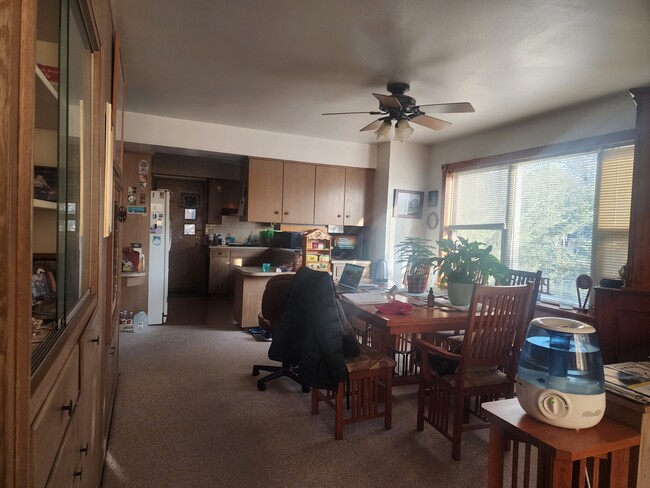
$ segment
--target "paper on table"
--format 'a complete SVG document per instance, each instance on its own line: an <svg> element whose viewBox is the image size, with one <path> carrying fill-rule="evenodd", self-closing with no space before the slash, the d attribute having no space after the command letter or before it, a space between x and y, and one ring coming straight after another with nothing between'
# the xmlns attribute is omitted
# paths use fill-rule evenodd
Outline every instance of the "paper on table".
<svg viewBox="0 0 650 488"><path fill-rule="evenodd" d="M384 292L370 292L366 293L347 293L341 294L344 298L357 305L365 305L378 304L389 303L392 299Z"/></svg>

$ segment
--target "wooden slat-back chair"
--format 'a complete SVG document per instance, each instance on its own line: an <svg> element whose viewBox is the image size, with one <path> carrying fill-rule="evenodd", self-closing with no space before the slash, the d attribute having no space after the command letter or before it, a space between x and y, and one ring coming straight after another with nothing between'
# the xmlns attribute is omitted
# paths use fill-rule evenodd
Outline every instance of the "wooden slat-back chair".
<svg viewBox="0 0 650 488"><path fill-rule="evenodd" d="M418 399L417 430L423 430L425 420L452 441L452 459L460 460L461 449L461 435L463 431L487 427L487 421L481 410L481 402L505 397L510 398L514 395L514 371L503 368L520 347L527 324L527 317L534 284L530 283L522 286L495 286L475 285L470 305L468 321L460 353L453 353L444 348L423 340L415 341L421 356L421 369ZM429 357L434 355L459 362L455 373L438 376ZM470 423L470 413L478 418L479 422Z"/></svg>

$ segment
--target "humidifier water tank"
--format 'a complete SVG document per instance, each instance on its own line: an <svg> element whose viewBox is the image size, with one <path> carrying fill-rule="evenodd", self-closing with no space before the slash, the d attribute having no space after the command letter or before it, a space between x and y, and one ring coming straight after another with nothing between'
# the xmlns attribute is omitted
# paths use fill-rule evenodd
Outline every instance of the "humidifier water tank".
<svg viewBox="0 0 650 488"><path fill-rule="evenodd" d="M604 369L596 332L593 327L575 320L551 317L533 319L530 324L521 351L517 374L516 395L523 409L530 415L541 421L560 427L576 429L593 427L603 418L605 407Z"/></svg>

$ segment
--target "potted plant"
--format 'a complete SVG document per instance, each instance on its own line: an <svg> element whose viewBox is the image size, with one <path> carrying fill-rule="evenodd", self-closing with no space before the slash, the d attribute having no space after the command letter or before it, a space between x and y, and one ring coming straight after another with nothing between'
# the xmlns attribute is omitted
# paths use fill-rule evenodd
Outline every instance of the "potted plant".
<svg viewBox="0 0 650 488"><path fill-rule="evenodd" d="M469 304L474 283L486 284L489 278L493 277L497 280L505 276L507 269L492 252L493 246L477 241L471 241L459 236L457 240L445 239L438 241L439 249L443 256L434 258L434 266L439 272L441 286L447 286L449 299L452 304L464 306Z"/></svg>
<svg viewBox="0 0 650 488"><path fill-rule="evenodd" d="M397 263L406 263L406 269L404 278L404 282L407 286L409 293L421 293L425 291L428 284L431 268L434 264L437 256L436 252L429 239L417 237L406 237L404 240L395 246Z"/></svg>

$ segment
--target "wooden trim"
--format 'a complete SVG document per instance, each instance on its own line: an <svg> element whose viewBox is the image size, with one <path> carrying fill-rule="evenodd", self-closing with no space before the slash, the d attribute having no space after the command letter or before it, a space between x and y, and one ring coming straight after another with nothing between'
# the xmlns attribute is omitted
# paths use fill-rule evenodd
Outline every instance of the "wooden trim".
<svg viewBox="0 0 650 488"><path fill-rule="evenodd" d="M98 28L91 0L78 0L78 2L81 14L88 36L90 45L93 52L99 51L101 45Z"/></svg>
<svg viewBox="0 0 650 488"><path fill-rule="evenodd" d="M443 175L445 173L469 169L505 165L530 160L541 159L555 156L587 151L615 146L627 143L634 144L635 130L628 130L619 132L561 143L543 146L529 149L453 163L442 166Z"/></svg>

